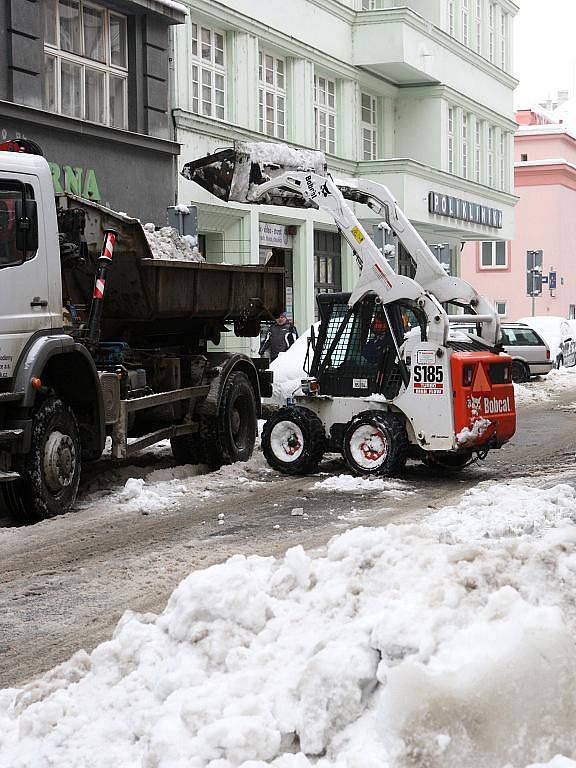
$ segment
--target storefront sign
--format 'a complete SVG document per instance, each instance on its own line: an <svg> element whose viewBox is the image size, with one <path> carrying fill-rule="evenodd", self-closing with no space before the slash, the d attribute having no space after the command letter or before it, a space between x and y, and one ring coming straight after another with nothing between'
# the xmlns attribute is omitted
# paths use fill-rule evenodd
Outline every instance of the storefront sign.
<svg viewBox="0 0 576 768"><path fill-rule="evenodd" d="M502 229L503 214L501 210L435 192L429 192L429 212L435 214L494 228Z"/></svg>
<svg viewBox="0 0 576 768"><path fill-rule="evenodd" d="M287 234L285 225L272 224L265 222L259 223L259 237L260 245L272 247L287 248L291 248L291 237Z"/></svg>
<svg viewBox="0 0 576 768"><path fill-rule="evenodd" d="M101 200L101 196L97 180L95 171L89 168L85 169L81 167L73 167L66 165L62 167L55 163L49 162L55 194L61 194L64 192L76 195L92 201L97 201Z"/></svg>

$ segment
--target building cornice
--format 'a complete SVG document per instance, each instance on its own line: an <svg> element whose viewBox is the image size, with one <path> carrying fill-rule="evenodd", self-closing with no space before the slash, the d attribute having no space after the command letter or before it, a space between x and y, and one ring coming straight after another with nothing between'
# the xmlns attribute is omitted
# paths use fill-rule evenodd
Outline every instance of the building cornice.
<svg viewBox="0 0 576 768"><path fill-rule="evenodd" d="M178 155L180 151L180 145L173 141L108 127L49 112L42 110L5 101L0 101L0 116L25 121L77 135L81 134L107 142L114 142L172 155Z"/></svg>
<svg viewBox="0 0 576 768"><path fill-rule="evenodd" d="M514 163L515 186L519 187L530 186L530 187L549 186L562 186L570 189L576 191L576 165L561 159L556 160L534 161L527 162Z"/></svg>
<svg viewBox="0 0 576 768"><path fill-rule="evenodd" d="M462 178L409 158L395 158L386 160L364 161L357 163L358 175L365 178L371 174L396 173L407 173L427 180L434 184L439 184L469 195L473 198L483 197L492 199L506 205L515 206L519 198L516 195L492 188L477 182Z"/></svg>
<svg viewBox="0 0 576 768"><path fill-rule="evenodd" d="M419 95L436 98L441 98L463 108L488 121L493 124L512 132L516 132L517 128L516 121L490 109L449 86L441 84L432 84L427 86L420 86L409 89L413 95ZM403 88L399 95L401 98L403 92Z"/></svg>

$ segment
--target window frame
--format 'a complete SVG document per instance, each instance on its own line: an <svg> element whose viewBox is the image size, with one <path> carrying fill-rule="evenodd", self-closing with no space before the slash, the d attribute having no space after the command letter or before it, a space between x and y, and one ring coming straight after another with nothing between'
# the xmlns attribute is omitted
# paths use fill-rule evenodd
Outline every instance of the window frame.
<svg viewBox="0 0 576 768"><path fill-rule="evenodd" d="M461 26L462 42L465 46L470 47L470 13L469 0L461 0Z"/></svg>
<svg viewBox="0 0 576 768"><path fill-rule="evenodd" d="M448 173L455 174L455 130L454 132L455 124L455 107L451 106L448 106Z"/></svg>
<svg viewBox="0 0 576 768"><path fill-rule="evenodd" d="M504 271L508 270L509 266L508 245L506 240L490 240L488 241L480 241L479 260L479 267L480 271ZM498 250L497 246L502 243L504 247L504 264L497 264L496 262L498 255ZM485 245L490 245L491 254L490 252L491 259L490 264L484 264L483 262Z"/></svg>
<svg viewBox="0 0 576 768"><path fill-rule="evenodd" d="M378 155L378 98L369 92L361 91L360 96L360 123L361 145L362 161L372 161L377 159ZM364 110L363 99L366 98L370 100L369 110L372 118L370 122L364 121ZM366 140L368 140L370 147L369 156L366 156Z"/></svg>
<svg viewBox="0 0 576 768"><path fill-rule="evenodd" d="M337 107L336 80L322 74L314 73L314 109L315 143L316 148L328 154L336 155L337 145ZM324 92L326 102L322 103L319 97L321 91L320 84L321 80L325 83ZM323 115L325 119L325 136L322 140L321 133L321 118ZM329 104L331 94L333 98L333 105ZM332 140L330 137L330 131L332 131ZM332 87L332 94L330 91L330 84Z"/></svg>
<svg viewBox="0 0 576 768"><path fill-rule="evenodd" d="M495 163L495 150L496 130L494 126L488 126L487 147L487 185L490 187L494 187L495 177L494 179Z"/></svg>
<svg viewBox="0 0 576 768"><path fill-rule="evenodd" d="M91 0L77 0L80 48L80 53L69 51L62 47L60 15L60 2L55 0L53 8L45 7L44 30L48 20L47 15L55 9L56 15L50 19L54 26L55 35L54 42L44 42L44 61L43 108L47 111L80 120L123 130L128 130L128 16ZM94 9L99 11L104 18L102 41L104 52L104 61L90 58L85 51L85 9ZM75 114L71 114L63 110L62 72L64 65L80 68L79 111ZM103 77L102 101L103 105L103 120L88 117L87 93L87 78L89 72L95 72ZM125 65L113 63L111 23L113 18L123 19L124 25L124 33L123 48L125 56ZM122 81L123 104L120 125L113 120L111 105L112 88L111 83L112 78ZM51 59L54 63L53 75L47 80L48 63ZM49 83L54 96L54 105L47 103Z"/></svg>
<svg viewBox="0 0 576 768"><path fill-rule="evenodd" d="M507 300L495 300L494 302L494 306L495 310L499 316L500 317L506 317L507 313ZM500 311L499 305L503 306L503 311Z"/></svg>
<svg viewBox="0 0 576 768"><path fill-rule="evenodd" d="M482 124L477 116L475 120L474 137L474 142L475 146L474 151L474 164L475 180L480 183L482 176L481 154L482 140Z"/></svg>
<svg viewBox="0 0 576 768"><path fill-rule="evenodd" d="M14 203L18 200L36 200L33 186L18 179L0 178L0 193L4 191L11 193L15 193L13 199ZM16 248L14 241L14 253L21 255L20 259L4 263L0 259L0 270L10 268L16 268L33 260L38 253L38 249L21 251ZM14 208L12 213L14 225L16 219L16 212ZM36 227L38 227L38 223L36 219ZM15 231L13 227L13 233L15 236ZM0 197L0 200L4 199Z"/></svg>
<svg viewBox="0 0 576 768"><path fill-rule="evenodd" d="M259 105L259 131L264 135L285 140L286 136L286 59L277 55L263 48L259 48L259 74L258 83ZM273 63L273 82L269 83L266 78L267 67L266 62L267 57L271 58ZM267 111L269 107L267 97L271 97L272 101L271 109L273 113L272 128L272 134L267 130L270 122L267 118ZM281 74L279 70L278 64L281 64ZM282 84L278 84L281 77Z"/></svg>
<svg viewBox="0 0 576 768"><path fill-rule="evenodd" d="M461 117L461 169L463 178L469 178L470 165L469 162L469 143L470 121L470 115L466 112L462 112Z"/></svg>
<svg viewBox="0 0 576 768"><path fill-rule="evenodd" d="M475 9L475 26L476 30L475 39L475 48L476 52L480 55L482 54L482 0L476 0Z"/></svg>
<svg viewBox="0 0 576 768"><path fill-rule="evenodd" d="M190 77L191 81L190 106L192 113L210 119L225 121L227 116L227 80L226 31L217 27L208 26L191 18L190 25ZM204 43L203 32L209 32L209 43ZM207 44L209 52L209 58L204 56L204 49ZM204 97L205 89L209 89L209 99ZM221 38L222 46L217 46L217 36ZM210 104L210 111L205 111L205 104ZM217 60L219 50L221 54L221 62ZM218 100L217 94L221 94L221 104Z"/></svg>
<svg viewBox="0 0 576 768"><path fill-rule="evenodd" d="M489 61L495 65L496 53L496 3L492 2L489 2L489 16L488 20L489 40L489 48L488 52L489 56Z"/></svg>

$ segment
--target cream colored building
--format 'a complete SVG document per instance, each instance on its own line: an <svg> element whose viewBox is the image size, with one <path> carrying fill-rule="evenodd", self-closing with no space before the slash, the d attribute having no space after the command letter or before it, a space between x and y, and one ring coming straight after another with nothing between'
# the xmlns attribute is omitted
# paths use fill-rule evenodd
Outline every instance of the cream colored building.
<svg viewBox="0 0 576 768"><path fill-rule="evenodd" d="M513 239L515 198L512 191L514 118L513 92L516 82L511 73L513 18L519 8L508 0L194 0L187 23L175 29L175 137L182 146L181 163L230 144L233 139L274 140L325 150L331 171L339 177L363 177L386 183L439 258L457 272L462 240ZM271 262L285 265L288 271L287 306L300 330L308 326L314 317L314 292L350 290L355 278L356 263L331 222L315 211L222 204L191 182L180 177L179 202L198 204L202 241L208 260L246 263ZM397 249L398 270L408 272L411 266L402 249ZM360 216L369 228L379 222L364 208Z"/></svg>

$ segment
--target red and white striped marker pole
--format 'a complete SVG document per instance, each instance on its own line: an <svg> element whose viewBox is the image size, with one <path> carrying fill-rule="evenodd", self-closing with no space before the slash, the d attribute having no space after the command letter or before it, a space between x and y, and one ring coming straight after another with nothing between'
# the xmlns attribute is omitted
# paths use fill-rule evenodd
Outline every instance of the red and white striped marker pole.
<svg viewBox="0 0 576 768"><path fill-rule="evenodd" d="M98 342L100 334L100 324L102 315L104 298L108 274L112 266L114 248L119 238L118 232L113 229L106 229L104 232L104 240L98 262L98 266L95 279L92 301L90 312L87 324L87 332L86 337L88 342L94 344Z"/></svg>

